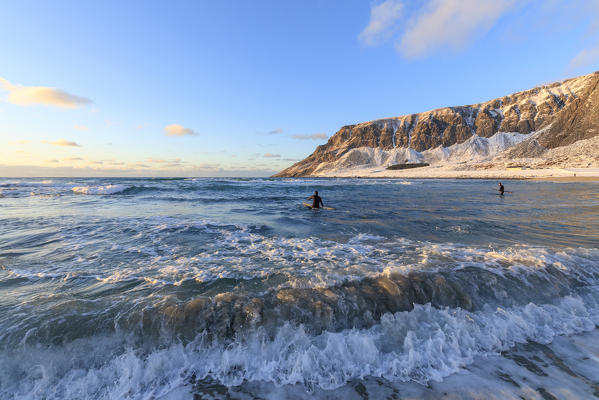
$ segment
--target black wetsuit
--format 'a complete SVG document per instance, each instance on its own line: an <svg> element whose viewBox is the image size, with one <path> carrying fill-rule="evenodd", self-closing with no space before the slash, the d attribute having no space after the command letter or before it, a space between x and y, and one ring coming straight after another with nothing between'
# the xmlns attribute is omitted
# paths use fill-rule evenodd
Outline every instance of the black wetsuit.
<svg viewBox="0 0 599 400"><path fill-rule="evenodd" d="M501 184L500 183L499 188L500 195L504 195L504 186Z"/></svg>
<svg viewBox="0 0 599 400"><path fill-rule="evenodd" d="M308 198L313 200L312 208L320 208L320 206L324 207L324 205L320 196L316 195L313 195Z"/></svg>

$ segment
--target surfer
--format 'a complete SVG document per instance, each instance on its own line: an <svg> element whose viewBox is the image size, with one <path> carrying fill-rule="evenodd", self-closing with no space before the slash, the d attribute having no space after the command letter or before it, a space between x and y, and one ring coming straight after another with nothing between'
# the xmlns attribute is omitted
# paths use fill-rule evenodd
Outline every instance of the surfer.
<svg viewBox="0 0 599 400"><path fill-rule="evenodd" d="M501 182L500 184L499 182L498 187L498 189L500 193L501 197L502 196L504 195L504 191L505 191L504 187Z"/></svg>
<svg viewBox="0 0 599 400"><path fill-rule="evenodd" d="M320 208L320 206L324 207L324 205L322 201L322 198L318 195L318 191L315 191L313 195L308 198L309 200L313 200L312 207L313 208Z"/></svg>

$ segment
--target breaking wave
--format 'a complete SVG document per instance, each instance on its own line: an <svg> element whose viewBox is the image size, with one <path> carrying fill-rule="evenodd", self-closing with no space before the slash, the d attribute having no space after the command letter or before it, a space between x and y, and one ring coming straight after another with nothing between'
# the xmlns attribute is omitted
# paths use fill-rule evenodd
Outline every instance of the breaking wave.
<svg viewBox="0 0 599 400"><path fill-rule="evenodd" d="M591 184L568 184L566 191L540 182L509 182L513 196L489 195L489 182L440 181L211 179L144 180L96 179L1 181L2 193L55 195L49 200L40 196L2 198L0 246L0 399L163 399L203 397L336 398L366 397L365 385L370 398L415 397L411 390L429 390L428 397L439 397L449 381L462 388L490 383L508 398L539 397L547 387L562 397L583 398L594 390L593 345L578 338L596 338L599 321L599 250L596 246L597 192ZM317 188L337 210L315 212L304 208L300 201ZM577 358L567 366L548 348L567 351L578 342ZM555 392L557 370L563 372L570 392Z"/></svg>
<svg viewBox="0 0 599 400"><path fill-rule="evenodd" d="M132 187L123 185L116 184L108 184L110 185L90 186L78 186L71 188L74 193L93 195L105 195L121 193Z"/></svg>
<svg viewBox="0 0 599 400"><path fill-rule="evenodd" d="M581 333L592 330L599 321L598 310L589 308L580 297L566 297L555 304L537 305L530 303L524 306L472 312L461 309L436 308L428 304L415 306L411 311L384 314L379 323L367 329L351 329L312 335L302 325L284 324L272 335L261 329L250 331L232 341L215 340L202 331L192 342L175 342L166 346L154 345L149 348L123 334L96 335L57 345L25 345L1 352L0 357L3 366L0 377L2 397L59 399L72 398L144 398L165 394L177 387L189 387L194 380L211 378L226 386L235 386L247 382L264 381L280 385L301 384L308 388L335 389L354 379L381 377L391 381L413 381L425 384L429 381L439 381L471 364L477 356L495 354L527 341L550 343L556 335Z"/></svg>

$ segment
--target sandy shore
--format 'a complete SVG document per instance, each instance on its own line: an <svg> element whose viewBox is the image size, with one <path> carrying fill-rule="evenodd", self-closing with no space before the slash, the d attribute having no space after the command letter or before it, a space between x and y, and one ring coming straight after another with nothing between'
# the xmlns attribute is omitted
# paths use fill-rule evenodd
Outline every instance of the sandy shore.
<svg viewBox="0 0 599 400"><path fill-rule="evenodd" d="M458 170L446 167L439 167L432 166L403 170L388 170L382 167L354 169L338 170L318 176L335 177L376 178L438 179L436 178L453 179L529 179L555 181L599 181L599 168L563 168L541 169L507 169L505 168L477 170Z"/></svg>
<svg viewBox="0 0 599 400"><path fill-rule="evenodd" d="M534 180L545 181L568 182L599 182L599 176L575 176L571 177L551 177L533 178Z"/></svg>

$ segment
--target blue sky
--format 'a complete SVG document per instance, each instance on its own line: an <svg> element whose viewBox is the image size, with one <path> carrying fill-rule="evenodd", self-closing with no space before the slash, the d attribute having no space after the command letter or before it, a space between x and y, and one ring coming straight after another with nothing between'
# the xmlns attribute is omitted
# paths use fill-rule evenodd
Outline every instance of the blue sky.
<svg viewBox="0 0 599 400"><path fill-rule="evenodd" d="M308 155L343 125L448 106L475 103L561 79L599 70L599 0L547 1L524 0L316 1L140 1L136 2L24 1L3 4L0 40L0 175L78 176L101 175L267 176Z"/></svg>

